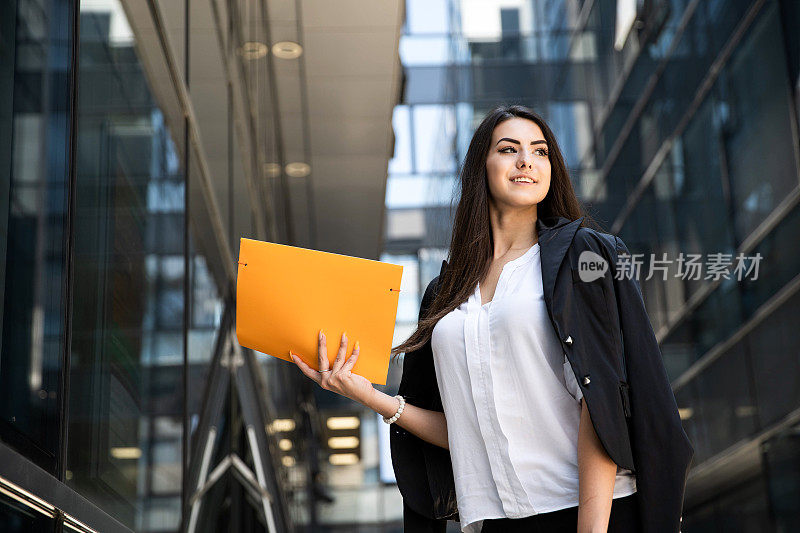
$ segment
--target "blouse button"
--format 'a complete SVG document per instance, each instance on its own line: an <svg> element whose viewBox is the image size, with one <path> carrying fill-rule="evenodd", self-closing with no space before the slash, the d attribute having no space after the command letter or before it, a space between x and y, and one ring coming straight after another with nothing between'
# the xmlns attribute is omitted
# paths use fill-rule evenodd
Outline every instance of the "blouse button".
<svg viewBox="0 0 800 533"><path fill-rule="evenodd" d="M589 375L585 375L583 379L583 383L584 385L588 385L590 382L590 377Z"/></svg>
<svg viewBox="0 0 800 533"><path fill-rule="evenodd" d="M570 345L574 344L573 343L573 340L571 336L566 336L568 337L564 340L565 344Z"/></svg>

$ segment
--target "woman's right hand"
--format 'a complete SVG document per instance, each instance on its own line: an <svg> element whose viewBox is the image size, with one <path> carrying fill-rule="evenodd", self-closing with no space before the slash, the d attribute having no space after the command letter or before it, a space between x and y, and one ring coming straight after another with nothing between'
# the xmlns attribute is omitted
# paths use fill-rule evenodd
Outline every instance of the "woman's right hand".
<svg viewBox="0 0 800 533"><path fill-rule="evenodd" d="M291 358L305 375L320 385L323 389L332 391L365 405L371 400L375 390L371 382L366 378L351 371L358 358L359 352L359 345L357 341L350 357L346 359L347 339L343 332L335 361L330 369L327 353L326 335L320 330L318 344L319 372L310 367L296 355L289 351Z"/></svg>

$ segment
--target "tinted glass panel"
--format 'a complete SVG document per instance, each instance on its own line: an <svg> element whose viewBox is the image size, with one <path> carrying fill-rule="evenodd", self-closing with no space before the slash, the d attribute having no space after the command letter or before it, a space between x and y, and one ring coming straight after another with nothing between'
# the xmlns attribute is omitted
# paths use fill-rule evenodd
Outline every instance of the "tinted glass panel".
<svg viewBox="0 0 800 533"><path fill-rule="evenodd" d="M121 5L115 1L95 1L81 6L80 93L78 124L75 234L69 436L68 478L71 486L125 525L138 530L175 530L179 521L183 424L182 399L183 320L184 316L183 176L173 142L173 136L149 88L149 78L137 55L136 42Z"/></svg>
<svg viewBox="0 0 800 533"><path fill-rule="evenodd" d="M692 445L695 449L695 456L693 457L692 466L698 464L697 450L701 444L701 435L699 426L700 416L698 405L698 394L695 381L691 381L684 386L674 392L675 397L683 427Z"/></svg>
<svg viewBox="0 0 800 533"><path fill-rule="evenodd" d="M760 476L750 480L702 505L684 512L681 532L686 533L730 533L754 533L792 530L788 529L775 529L772 524L768 499L763 477Z"/></svg>
<svg viewBox="0 0 800 533"><path fill-rule="evenodd" d="M795 424L784 429L763 443L762 447L767 488L770 499L769 503L776 525L775 531L791 531L796 525L800 516L797 504L800 499L800 425Z"/></svg>
<svg viewBox="0 0 800 533"><path fill-rule="evenodd" d="M696 450L696 464L731 446L740 440L754 433L757 426L755 401L750 391L745 347L740 343L717 359L699 375L696 381L697 390L701 391L698 404L700 412L699 429L705 437Z"/></svg>
<svg viewBox="0 0 800 533"><path fill-rule="evenodd" d="M30 508L3 494L0 494L0 533L55 533L55 520L44 515L37 511Z"/></svg>
<svg viewBox="0 0 800 533"><path fill-rule="evenodd" d="M62 367L65 307L64 301L68 183L69 89L72 35L69 23L71 1L11 1L0 2L0 259L0 330L3 336L0 351L0 438L48 470L54 473L59 439L58 407L60 399L59 375Z"/></svg>
<svg viewBox="0 0 800 533"><path fill-rule="evenodd" d="M787 78L786 60L777 3L771 1L764 9L750 36L742 42L717 84L717 92L720 96L720 129L724 132L723 145L729 169L738 237L740 242L767 217L797 184L798 169L795 160L798 140L792 125L790 82Z"/></svg>
<svg viewBox="0 0 800 533"><path fill-rule="evenodd" d="M761 257L758 261L758 269L743 273L741 282L734 274L731 280L722 283L676 328L666 338L661 345L670 378L676 378L709 349L731 335L763 305L793 278L800 269L800 254L796 253L797 235L800 231L800 207L795 207L753 250L745 255L748 267L758 253Z"/></svg>
<svg viewBox="0 0 800 533"><path fill-rule="evenodd" d="M756 385L760 421L765 427L785 416L800 405L800 345L800 338L797 334L798 315L800 315L800 292L796 292L790 299L776 310L748 335L747 339L752 356L754 377Z"/></svg>

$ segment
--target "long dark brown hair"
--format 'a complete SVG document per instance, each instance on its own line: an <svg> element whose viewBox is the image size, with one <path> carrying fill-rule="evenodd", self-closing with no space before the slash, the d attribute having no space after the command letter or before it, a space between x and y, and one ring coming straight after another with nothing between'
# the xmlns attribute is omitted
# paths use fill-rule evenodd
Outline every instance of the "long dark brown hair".
<svg viewBox="0 0 800 533"><path fill-rule="evenodd" d="M585 217L580 225L601 229L599 225L589 216L575 194L565 162L555 136L545 121L530 108L522 105L501 105L490 111L483 119L473 135L459 173L460 198L457 205L448 257L448 266L439 282L438 293L418 323L416 331L404 342L391 350L391 355L411 352L420 348L429 340L435 325L440 319L459 306L471 296L477 283L488 273L493 257L493 238L489 215L489 190L486 167L486 162L494 129L498 124L515 117L531 120L539 126L547 142L551 167L551 181L547 194L537 205L537 217L542 218L562 216L570 220Z"/></svg>

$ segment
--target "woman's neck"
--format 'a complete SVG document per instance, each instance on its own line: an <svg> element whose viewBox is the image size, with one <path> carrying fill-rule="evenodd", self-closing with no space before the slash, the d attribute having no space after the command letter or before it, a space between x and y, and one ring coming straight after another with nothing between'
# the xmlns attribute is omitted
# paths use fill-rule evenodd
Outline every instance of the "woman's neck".
<svg viewBox="0 0 800 533"><path fill-rule="evenodd" d="M538 242L536 223L537 219L535 205L532 213L530 209L509 211L497 211L490 208L490 220L493 242L493 256L496 260L511 252L528 249Z"/></svg>

